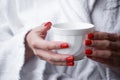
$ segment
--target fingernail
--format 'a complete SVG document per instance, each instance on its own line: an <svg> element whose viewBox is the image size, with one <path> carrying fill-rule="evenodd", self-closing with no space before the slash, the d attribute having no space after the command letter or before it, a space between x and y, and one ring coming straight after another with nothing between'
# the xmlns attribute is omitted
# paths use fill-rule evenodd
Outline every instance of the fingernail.
<svg viewBox="0 0 120 80"><path fill-rule="evenodd" d="M91 40L85 40L85 45L87 46L92 44Z"/></svg>
<svg viewBox="0 0 120 80"><path fill-rule="evenodd" d="M49 27L53 24L50 22L48 22L44 24L44 26Z"/></svg>
<svg viewBox="0 0 120 80"><path fill-rule="evenodd" d="M73 62L74 61L74 57L72 56L70 56L66 58L66 62Z"/></svg>
<svg viewBox="0 0 120 80"><path fill-rule="evenodd" d="M87 36L88 39L90 39L94 38L94 35L91 33L90 32Z"/></svg>
<svg viewBox="0 0 120 80"><path fill-rule="evenodd" d="M85 52L86 55L91 55L92 54L92 50L88 49L86 49Z"/></svg>
<svg viewBox="0 0 120 80"><path fill-rule="evenodd" d="M68 48L69 47L67 43L63 43L59 46L62 48Z"/></svg>
<svg viewBox="0 0 120 80"><path fill-rule="evenodd" d="M67 62L66 65L69 66L74 66L74 62Z"/></svg>

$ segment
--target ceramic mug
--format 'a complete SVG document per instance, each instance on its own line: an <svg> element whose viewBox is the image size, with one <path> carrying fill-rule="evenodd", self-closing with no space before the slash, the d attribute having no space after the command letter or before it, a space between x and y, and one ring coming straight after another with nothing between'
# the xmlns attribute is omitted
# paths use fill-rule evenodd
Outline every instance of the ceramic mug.
<svg viewBox="0 0 120 80"><path fill-rule="evenodd" d="M53 50L57 53L62 54L69 54L74 56L75 60L79 60L83 59L84 55L84 48L85 50L84 41L85 39L87 34L93 32L94 30L94 25L88 23L84 23L78 22L80 23L64 23L54 24L51 29L52 34L50 40L51 41L60 41L67 42L69 46L69 48L63 49Z"/></svg>

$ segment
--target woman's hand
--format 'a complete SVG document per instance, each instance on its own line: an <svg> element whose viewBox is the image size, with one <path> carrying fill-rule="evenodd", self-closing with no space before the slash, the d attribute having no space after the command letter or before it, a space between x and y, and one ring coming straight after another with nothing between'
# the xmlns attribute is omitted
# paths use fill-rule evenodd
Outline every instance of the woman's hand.
<svg viewBox="0 0 120 80"><path fill-rule="evenodd" d="M110 33L100 32L96 32L88 34L88 40L85 40L85 42L86 48L85 53L87 56L89 58L98 62L105 64L110 67L117 71L117 70L120 71L120 35Z"/></svg>
<svg viewBox="0 0 120 80"><path fill-rule="evenodd" d="M46 41L45 39L47 32L51 27L52 23L51 25L51 22L46 22L48 23L45 23L42 25L30 31L26 36L26 45L28 46L27 49L28 50L32 49L31 50L34 54L35 55L39 57L39 58L48 62L55 65L60 65L65 66L65 65L69 66L73 66L74 65L74 61L73 56L69 55L57 54L52 52L51 50L58 49L62 49L67 48L69 47L67 43L58 41ZM30 55L30 53L25 53L28 55Z"/></svg>

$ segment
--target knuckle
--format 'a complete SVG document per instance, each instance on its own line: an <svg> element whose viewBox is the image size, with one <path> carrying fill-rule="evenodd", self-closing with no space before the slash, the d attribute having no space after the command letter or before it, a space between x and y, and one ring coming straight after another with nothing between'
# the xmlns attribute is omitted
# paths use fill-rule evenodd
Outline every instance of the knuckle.
<svg viewBox="0 0 120 80"><path fill-rule="evenodd" d="M110 41L105 41L106 44L107 42L106 47L109 48L112 46Z"/></svg>
<svg viewBox="0 0 120 80"><path fill-rule="evenodd" d="M54 43L50 43L50 44L46 46L46 48L51 50L52 49L57 49L58 48L58 44Z"/></svg>
<svg viewBox="0 0 120 80"><path fill-rule="evenodd" d="M38 32L40 36L43 36L44 34L44 32L42 30Z"/></svg>
<svg viewBox="0 0 120 80"><path fill-rule="evenodd" d="M110 33L106 33L106 38L107 40L111 40L111 39L113 36L114 35Z"/></svg>
<svg viewBox="0 0 120 80"><path fill-rule="evenodd" d="M48 50L49 48L49 46L45 45L47 46L44 46L40 47L44 50Z"/></svg>
<svg viewBox="0 0 120 80"><path fill-rule="evenodd" d="M47 57L46 60L49 62L53 62L53 59L51 57Z"/></svg>
<svg viewBox="0 0 120 80"><path fill-rule="evenodd" d="M116 41L118 36L117 34L113 33L108 33L107 35L107 39L112 41Z"/></svg>
<svg viewBox="0 0 120 80"><path fill-rule="evenodd" d="M105 52L105 51L98 50L94 50L94 52L93 56L96 57L106 57Z"/></svg>
<svg viewBox="0 0 120 80"><path fill-rule="evenodd" d="M31 45L34 49L36 47L38 43L35 41L31 43Z"/></svg>
<svg viewBox="0 0 120 80"><path fill-rule="evenodd" d="M93 56L96 56L97 57L98 50L94 50L93 52Z"/></svg>
<svg viewBox="0 0 120 80"><path fill-rule="evenodd" d="M94 52L93 56L95 57L99 57L104 58L102 57L107 58L111 58L112 54L112 51L106 51L102 50L104 51L100 50L94 50Z"/></svg>
<svg viewBox="0 0 120 80"><path fill-rule="evenodd" d="M112 51L108 51L107 58L111 58L113 54L113 52Z"/></svg>
<svg viewBox="0 0 120 80"><path fill-rule="evenodd" d="M46 45L48 46L44 47L46 50L51 50L55 48L51 45Z"/></svg>
<svg viewBox="0 0 120 80"><path fill-rule="evenodd" d="M43 42L47 44L42 47L45 49L50 50L51 48L51 44L48 42Z"/></svg>
<svg viewBox="0 0 120 80"><path fill-rule="evenodd" d="M94 40L93 42L92 40L92 45L90 46L94 46L93 47L97 45L98 43L98 42Z"/></svg>
<svg viewBox="0 0 120 80"><path fill-rule="evenodd" d="M46 44L45 49L51 50L52 48L52 46L51 45L47 45Z"/></svg>
<svg viewBox="0 0 120 80"><path fill-rule="evenodd" d="M61 55L58 56L58 61L66 61L65 57Z"/></svg>
<svg viewBox="0 0 120 80"><path fill-rule="evenodd" d="M58 44L53 44L53 46L56 50L58 48Z"/></svg>

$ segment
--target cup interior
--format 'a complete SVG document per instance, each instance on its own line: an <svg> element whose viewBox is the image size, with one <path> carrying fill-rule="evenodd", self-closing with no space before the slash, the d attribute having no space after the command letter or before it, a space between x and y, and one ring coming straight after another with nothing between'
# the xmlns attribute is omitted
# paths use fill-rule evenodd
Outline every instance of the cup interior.
<svg viewBox="0 0 120 80"><path fill-rule="evenodd" d="M87 23L61 23L53 25L53 29L54 28L62 30L77 30L86 29L93 28L94 25Z"/></svg>
<svg viewBox="0 0 120 80"><path fill-rule="evenodd" d="M93 31L94 27L94 25L87 23L83 23L80 22L76 23L64 23L54 24L52 28L52 29L55 34L66 35L82 35L90 32Z"/></svg>

